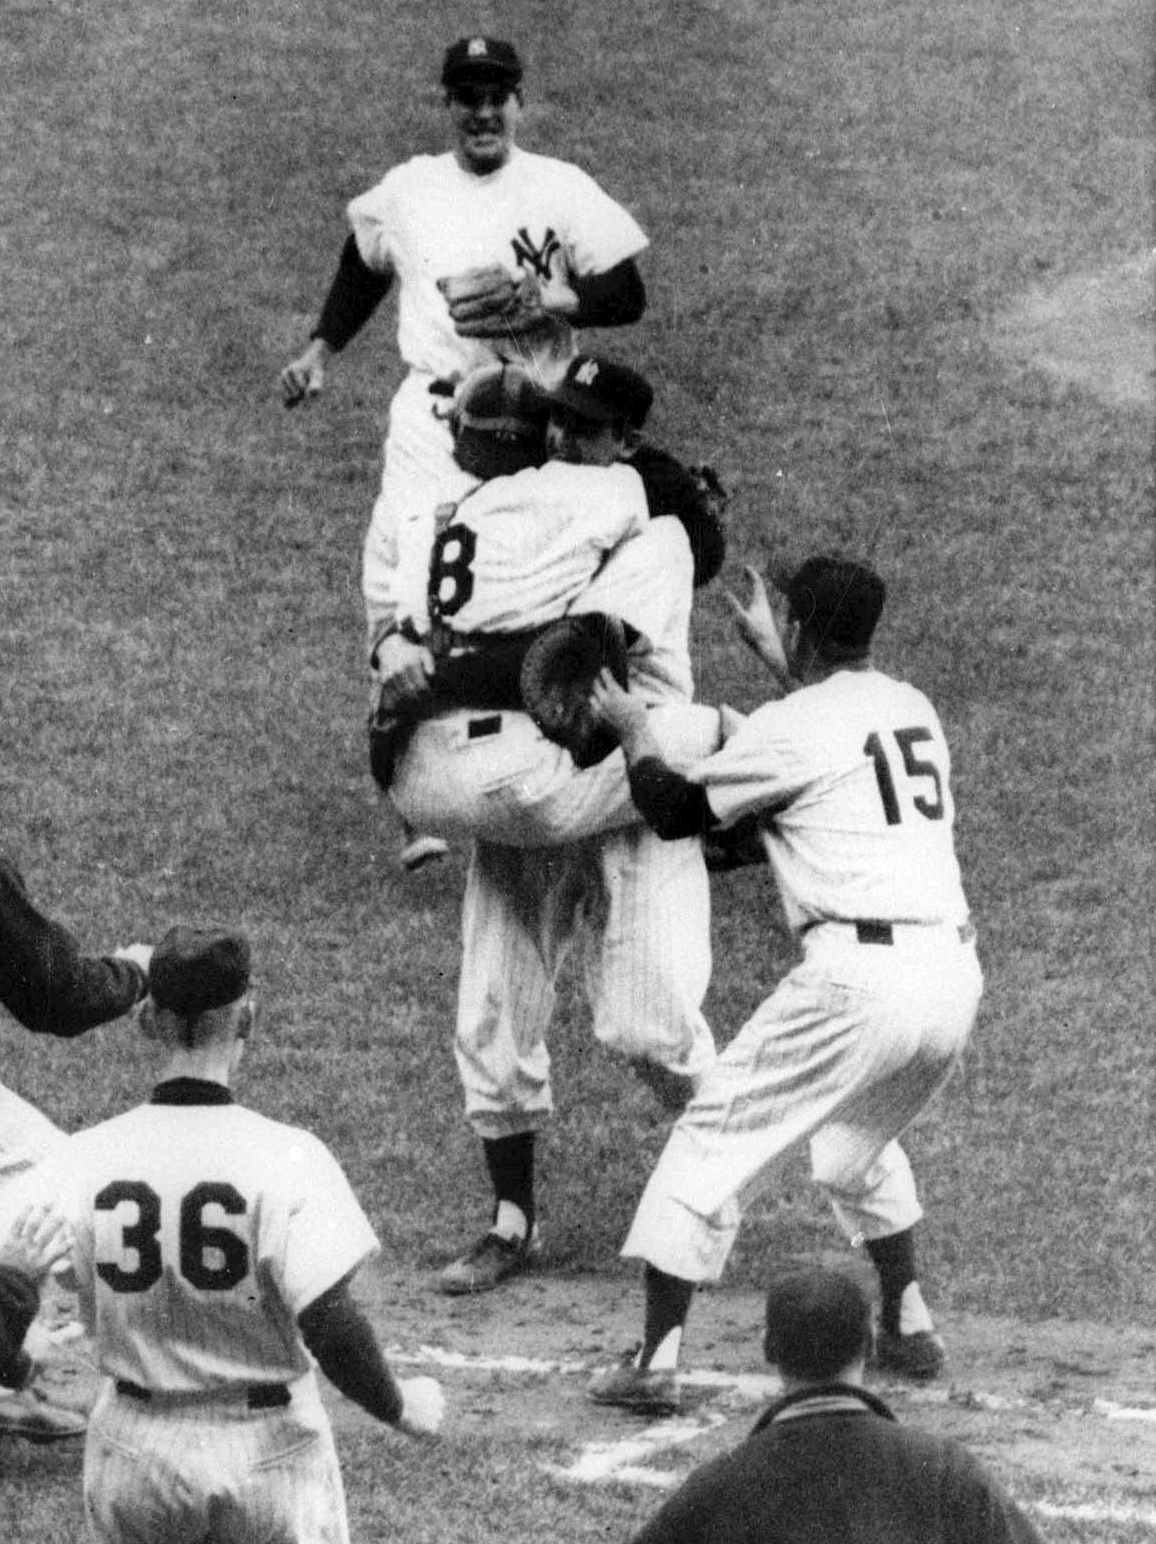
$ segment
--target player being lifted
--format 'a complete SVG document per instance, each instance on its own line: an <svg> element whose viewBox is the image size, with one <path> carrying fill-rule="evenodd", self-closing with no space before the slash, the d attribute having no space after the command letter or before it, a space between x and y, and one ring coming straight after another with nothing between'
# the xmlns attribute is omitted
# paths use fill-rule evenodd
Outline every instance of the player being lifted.
<svg viewBox="0 0 1156 1544"><path fill-rule="evenodd" d="M106 1382L90 1420L84 1478L86 1515L92 1538L111 1544L143 1539L343 1541L348 1539L340 1471L309 1353L338 1388L375 1417L415 1436L436 1432L444 1409L440 1386L430 1378L396 1381L348 1288L352 1275L379 1246L337 1162L318 1138L236 1104L229 1087L248 1043L253 1019L248 940L234 931L173 928L153 953L141 1027L165 1054L163 1073L148 1103L74 1136L28 1182L57 1203L70 1228L81 1313Z"/></svg>
<svg viewBox="0 0 1156 1544"><path fill-rule="evenodd" d="M400 628L390 624L375 642L370 663L382 679L372 734L375 777L389 787L394 759L419 718L458 703L480 708L542 707L524 700L528 657L543 629L565 616L585 619L591 658L603 647L617 656L624 685L628 659L632 686L647 702L687 699L691 693L688 635L692 588L708 582L720 567L726 542L708 493L722 491L710 468L690 469L640 439L654 393L641 374L605 358L578 355L557 387L543 394L518 366L493 366L477 371L463 383L454 406L455 456L467 479L462 496L430 512L428 582L414 585ZM538 724L570 749L580 768L614 750L614 740L592 735L588 711L582 723ZM445 826L444 795L432 794L419 819L425 829ZM446 779L436 767L428 781L411 769L406 788L442 789ZM519 845L536 844L529 824L521 831Z"/></svg>

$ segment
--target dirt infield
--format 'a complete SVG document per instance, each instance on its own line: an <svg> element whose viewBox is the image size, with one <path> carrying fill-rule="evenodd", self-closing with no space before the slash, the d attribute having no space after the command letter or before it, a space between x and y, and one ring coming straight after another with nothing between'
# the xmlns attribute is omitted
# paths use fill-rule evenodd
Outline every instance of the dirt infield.
<svg viewBox="0 0 1156 1544"><path fill-rule="evenodd" d="M777 1387L759 1357L762 1304L759 1295L715 1289L698 1294L688 1329L686 1414L678 1421L654 1423L590 1405L583 1390L590 1371L613 1362L638 1337L641 1297L633 1276L567 1278L536 1271L495 1294L470 1300L439 1296L432 1278L370 1269L357 1289L399 1371L431 1372L443 1380L451 1406L450 1429L465 1437L495 1430L564 1449L568 1457L551 1472L574 1481L668 1488L705 1458L738 1442ZM944 1381L924 1388L875 1383L902 1418L959 1438L987 1458L1017 1493L1053 1497L1059 1507L1091 1506L1155 1517L1150 1480L1156 1469L1156 1334L1147 1328L1050 1321L1028 1325L1009 1319L966 1314L942 1321L952 1363ZM360 1413L344 1403L334 1414L339 1424L362 1421Z"/></svg>
<svg viewBox="0 0 1156 1544"><path fill-rule="evenodd" d="M1005 356L1090 389L1104 401L1120 407L1153 410L1156 405L1156 254L1151 253L1090 272L1073 275L1052 287L1033 290L997 319L993 332L994 346Z"/></svg>

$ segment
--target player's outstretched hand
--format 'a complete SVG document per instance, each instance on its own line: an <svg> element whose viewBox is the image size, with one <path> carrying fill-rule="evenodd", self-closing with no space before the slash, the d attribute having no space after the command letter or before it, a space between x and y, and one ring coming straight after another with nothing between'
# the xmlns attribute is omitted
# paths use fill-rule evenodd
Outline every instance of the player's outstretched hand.
<svg viewBox="0 0 1156 1544"><path fill-rule="evenodd" d="M38 1282L46 1276L52 1267L68 1255L70 1247L70 1235L65 1221L50 1205L43 1203L29 1203L18 1214L6 1237L0 1240L0 1267L14 1270Z"/></svg>
<svg viewBox="0 0 1156 1544"><path fill-rule="evenodd" d="M445 1415L445 1398L442 1388L436 1379L425 1375L397 1381L404 1405L397 1427L409 1436L426 1437L437 1435Z"/></svg>
<svg viewBox="0 0 1156 1544"><path fill-rule="evenodd" d="M285 408L291 408L320 394L324 386L325 372L325 362L328 355L328 346L319 339L314 339L299 357L286 366L281 372L279 379L282 401Z"/></svg>
<svg viewBox="0 0 1156 1544"><path fill-rule="evenodd" d="M740 636L783 683L788 678L789 670L780 635L764 582L756 569L748 564L743 570L750 586L750 600L745 604L731 591L726 591L726 598L737 624Z"/></svg>

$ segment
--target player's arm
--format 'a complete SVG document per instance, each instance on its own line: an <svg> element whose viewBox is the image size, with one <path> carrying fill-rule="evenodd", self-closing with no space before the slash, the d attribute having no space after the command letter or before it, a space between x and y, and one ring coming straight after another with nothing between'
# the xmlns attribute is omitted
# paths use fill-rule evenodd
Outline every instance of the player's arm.
<svg viewBox="0 0 1156 1544"><path fill-rule="evenodd" d="M7 860L0 857L0 1002L31 1031L69 1038L126 1013L148 992L147 974L141 963L145 952L133 949L133 958L122 955L91 957L82 954L74 937L66 928L44 916L30 901L20 872Z"/></svg>
<svg viewBox="0 0 1156 1544"><path fill-rule="evenodd" d="M325 365L332 354L340 352L362 328L391 289L394 277L392 270L378 271L369 267L362 258L354 235L350 234L343 245L336 272L307 348L283 370L280 379L284 405L292 407L305 398L317 395L323 387Z"/></svg>
<svg viewBox="0 0 1156 1544"><path fill-rule="evenodd" d="M697 589L709 582L719 573L726 555L726 534L720 514L726 499L716 475L706 467L695 473L668 452L642 443L629 460L643 481L651 518L674 517L684 526L694 562L693 583Z"/></svg>
<svg viewBox="0 0 1156 1544"><path fill-rule="evenodd" d="M568 318L575 328L612 327L632 324L640 319L646 308L647 296L644 282L635 259L631 256L602 273L571 277L569 282L577 298L577 307Z"/></svg>
<svg viewBox="0 0 1156 1544"><path fill-rule="evenodd" d="M607 668L596 678L590 704L598 721L617 733L626 759L632 798L641 815L664 841L703 835L719 825L702 786L693 783L666 765L651 729L647 710L640 700L622 689Z"/></svg>
<svg viewBox="0 0 1156 1544"><path fill-rule="evenodd" d="M340 1392L377 1419L412 1435L432 1435L438 1430L445 1407L440 1387L431 1377L397 1380L382 1353L375 1332L350 1294L348 1277L318 1297L298 1315L298 1324L306 1345L326 1376Z"/></svg>

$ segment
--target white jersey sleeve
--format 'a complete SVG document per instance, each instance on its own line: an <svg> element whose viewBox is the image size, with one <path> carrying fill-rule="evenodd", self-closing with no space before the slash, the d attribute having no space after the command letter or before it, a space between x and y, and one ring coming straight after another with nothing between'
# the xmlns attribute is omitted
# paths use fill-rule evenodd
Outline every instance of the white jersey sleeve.
<svg viewBox="0 0 1156 1544"><path fill-rule="evenodd" d="M950 784L950 755L937 714L921 691L874 671L840 671L820 684L802 689L753 713L719 752L699 766L693 777L705 787L710 807L725 826L750 812L764 814L764 841L778 881L788 922L796 929L823 920L963 923L968 913L953 843L954 806Z"/></svg>
<svg viewBox="0 0 1156 1544"><path fill-rule="evenodd" d="M431 612L457 632L510 632L535 627L562 617L586 590L612 548L645 528L649 518L644 486L635 469L623 464L605 468L552 463L492 480L462 500L436 540L431 561Z"/></svg>

